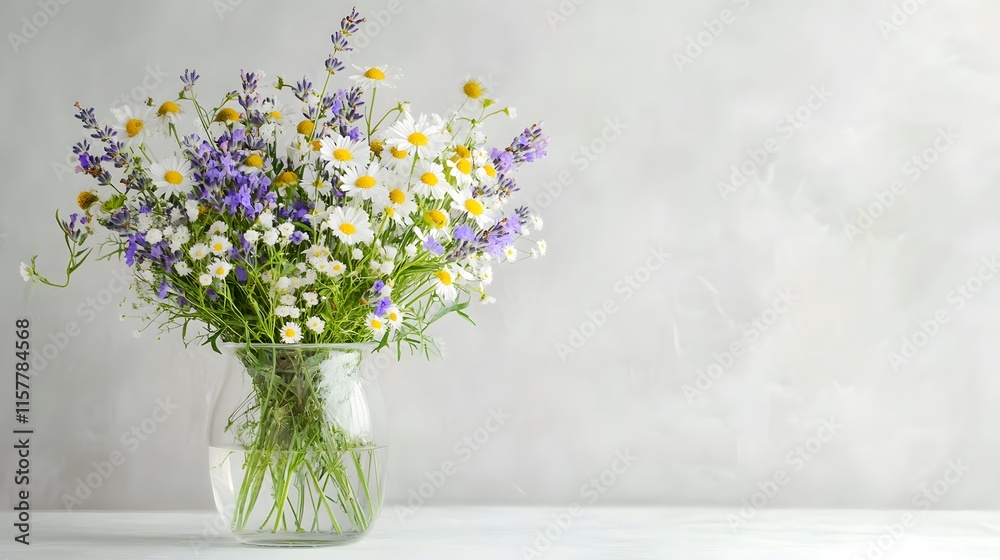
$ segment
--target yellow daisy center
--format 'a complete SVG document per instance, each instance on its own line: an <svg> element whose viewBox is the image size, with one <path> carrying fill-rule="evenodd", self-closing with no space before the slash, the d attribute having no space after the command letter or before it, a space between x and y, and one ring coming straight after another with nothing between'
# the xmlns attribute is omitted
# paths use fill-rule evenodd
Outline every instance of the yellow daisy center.
<svg viewBox="0 0 1000 560"><path fill-rule="evenodd" d="M404 192L400 189L394 189L389 192L389 197L392 202L396 204L401 204L405 201L406 197Z"/></svg>
<svg viewBox="0 0 1000 560"><path fill-rule="evenodd" d="M236 110L227 107L220 110L216 115L215 122L228 122L237 121L239 118L239 114Z"/></svg>
<svg viewBox="0 0 1000 560"><path fill-rule="evenodd" d="M408 151L407 151L394 146L390 148L391 155L397 159L405 159L408 155Z"/></svg>
<svg viewBox="0 0 1000 560"><path fill-rule="evenodd" d="M260 155L256 154L252 154L247 157L244 163L247 167L259 168L263 167L263 159Z"/></svg>
<svg viewBox="0 0 1000 560"><path fill-rule="evenodd" d="M381 321L378 319L372 318L370 324L373 329L377 330L381 329L383 325Z"/></svg>
<svg viewBox="0 0 1000 560"><path fill-rule="evenodd" d="M313 181L312 186L317 189L322 189L325 185L325 181L321 178L317 178L317 179Z"/></svg>
<svg viewBox="0 0 1000 560"><path fill-rule="evenodd" d="M308 135L312 134L314 129L314 125L312 121L308 120L302 120L297 126L296 130L299 134Z"/></svg>
<svg viewBox="0 0 1000 560"><path fill-rule="evenodd" d="M465 83L463 87L463 91L468 98L477 99L483 95L485 89L476 81L472 80Z"/></svg>
<svg viewBox="0 0 1000 560"><path fill-rule="evenodd" d="M482 214L484 209L482 204L478 201L473 198L470 198L465 201L464 206L469 213L475 216L478 216Z"/></svg>
<svg viewBox="0 0 1000 560"><path fill-rule="evenodd" d="M279 111L273 111L267 114L273 119L276 120L281 120L283 116L281 112Z"/></svg>
<svg viewBox="0 0 1000 560"><path fill-rule="evenodd" d="M380 155L384 148L384 142L377 140L372 140L370 143L370 147L371 151L377 155Z"/></svg>
<svg viewBox="0 0 1000 560"><path fill-rule="evenodd" d="M340 224L339 229L342 233L346 235L350 235L354 234L357 230L353 224L345 222L345 223ZM336 266L335 269L336 271Z"/></svg>
<svg viewBox="0 0 1000 560"><path fill-rule="evenodd" d="M420 180L425 184L432 187L438 183L438 179L437 175L431 172L426 172L422 174Z"/></svg>
<svg viewBox="0 0 1000 560"><path fill-rule="evenodd" d="M223 251L225 248L224 244L220 243L217 243L213 245L213 251L220 252L218 251Z"/></svg>
<svg viewBox="0 0 1000 560"><path fill-rule="evenodd" d="M180 108L178 104L171 101L167 101L162 103L157 112L158 116L164 116L172 114L176 114L180 112Z"/></svg>
<svg viewBox="0 0 1000 560"><path fill-rule="evenodd" d="M179 172L175 170L170 170L165 173L163 178L168 184L175 185L180 184L183 180L183 175Z"/></svg>
<svg viewBox="0 0 1000 560"><path fill-rule="evenodd" d="M365 71L364 77L372 80L381 81L385 79L385 75L383 71L378 68L373 67Z"/></svg>
<svg viewBox="0 0 1000 560"><path fill-rule="evenodd" d="M455 153L461 158L467 158L471 157L471 152L467 147L463 145L455 146Z"/></svg>
<svg viewBox="0 0 1000 560"><path fill-rule="evenodd" d="M398 314L394 312L389 312L388 317L389 321L394 322L398 320Z"/></svg>
<svg viewBox="0 0 1000 560"><path fill-rule="evenodd" d="M450 286L453 282L452 275L446 270L440 270L435 273L435 275L442 284L446 286Z"/></svg>
<svg viewBox="0 0 1000 560"><path fill-rule="evenodd" d="M133 137L140 133L143 128L144 124L142 120L133 118L126 121L125 128L126 132L129 137Z"/></svg>
<svg viewBox="0 0 1000 560"><path fill-rule="evenodd" d="M287 186L294 184L298 181L298 177L296 173L292 171L286 171L280 174L279 174L275 181L276 185L280 187Z"/></svg>
<svg viewBox="0 0 1000 560"><path fill-rule="evenodd" d="M396 211L394 207L388 207L386 210L387 216L391 218L395 216Z"/></svg>
<svg viewBox="0 0 1000 560"><path fill-rule="evenodd" d="M407 141L412 145L418 147L422 147L427 145L429 141L426 135L416 130L407 137Z"/></svg>
<svg viewBox="0 0 1000 560"><path fill-rule="evenodd" d="M364 175L359 177L355 182L355 186L362 189L369 189L375 186L376 182L375 178L369 175Z"/></svg>
<svg viewBox="0 0 1000 560"><path fill-rule="evenodd" d="M349 161L353 159L352 153L348 150L344 148L338 148L333 151L333 158L338 161L344 162Z"/></svg>
<svg viewBox="0 0 1000 560"><path fill-rule="evenodd" d="M81 209L86 210L93 204L99 200L96 195L88 191L84 191L79 193L77 201L78 205Z"/></svg>
<svg viewBox="0 0 1000 560"><path fill-rule="evenodd" d="M470 174L472 169L472 163L467 159L463 158L458 161L455 166L457 170L466 175Z"/></svg>
<svg viewBox="0 0 1000 560"><path fill-rule="evenodd" d="M223 267L218 267L216 270L216 275L221 276L225 274L225 268Z"/></svg>
<svg viewBox="0 0 1000 560"><path fill-rule="evenodd" d="M297 333L295 329L291 328L287 328L284 332L286 338L293 338L295 337Z"/></svg>
<svg viewBox="0 0 1000 560"><path fill-rule="evenodd" d="M310 142L310 144L313 152L314 151L320 151L322 147L322 142L319 140L314 140Z"/></svg>
<svg viewBox="0 0 1000 560"><path fill-rule="evenodd" d="M342 265L338 264L334 264L332 267L333 270L338 272L343 269Z"/></svg>
<svg viewBox="0 0 1000 560"><path fill-rule="evenodd" d="M495 178L497 174L495 167L491 164L486 164L483 168L483 169L487 175L491 178Z"/></svg>
<svg viewBox="0 0 1000 560"><path fill-rule="evenodd" d="M445 227L447 224L447 216L441 211L436 209L430 211L425 214L424 219L425 223L438 229Z"/></svg>

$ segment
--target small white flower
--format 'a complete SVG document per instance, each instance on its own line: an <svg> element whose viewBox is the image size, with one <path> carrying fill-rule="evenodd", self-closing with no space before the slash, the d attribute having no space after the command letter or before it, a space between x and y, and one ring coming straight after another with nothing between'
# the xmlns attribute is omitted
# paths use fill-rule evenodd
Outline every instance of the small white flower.
<svg viewBox="0 0 1000 560"><path fill-rule="evenodd" d="M19 271L22 278L25 282L29 282L34 279L35 275L33 268L26 263L22 262L20 264Z"/></svg>
<svg viewBox="0 0 1000 560"><path fill-rule="evenodd" d="M199 276L199 283L203 286L208 286L212 284L213 277L209 274L205 273Z"/></svg>
<svg viewBox="0 0 1000 560"><path fill-rule="evenodd" d="M536 259L540 256L539 255L538 251L533 248L529 250L529 254L532 259Z"/></svg>
<svg viewBox="0 0 1000 560"><path fill-rule="evenodd" d="M398 254L398 248L394 246L385 246L383 251L387 259L394 260Z"/></svg>
<svg viewBox="0 0 1000 560"><path fill-rule="evenodd" d="M198 219L200 212L199 204L197 200L187 200L185 203L185 210L188 216L189 221L192 222L196 221Z"/></svg>
<svg viewBox="0 0 1000 560"><path fill-rule="evenodd" d="M516 248L511 245L504 248L503 252L508 262L515 262L518 256L518 252Z"/></svg>
<svg viewBox="0 0 1000 560"><path fill-rule="evenodd" d="M318 334L322 333L325 327L325 321L317 317L313 316L308 319L306 323L307 328Z"/></svg>
<svg viewBox="0 0 1000 560"><path fill-rule="evenodd" d="M364 256L364 254L362 250L358 248L356 248L352 250L352 254L351 255L353 259L358 260L362 259Z"/></svg>
<svg viewBox="0 0 1000 560"><path fill-rule="evenodd" d="M279 225L277 229L283 237L287 238L293 234L295 230L295 227L293 223L289 222L286 222Z"/></svg>
<svg viewBox="0 0 1000 560"><path fill-rule="evenodd" d="M151 214L147 213L140 213L137 219L137 231L144 232L152 228L153 224L153 218Z"/></svg>
<svg viewBox="0 0 1000 560"><path fill-rule="evenodd" d="M374 314L370 314L367 319L367 325L374 335L382 335L384 332L386 327L386 323L383 319L379 317Z"/></svg>
<svg viewBox="0 0 1000 560"><path fill-rule="evenodd" d="M545 255L547 250L547 245L545 241L540 239L537 243L537 248L540 255Z"/></svg>
<svg viewBox="0 0 1000 560"><path fill-rule="evenodd" d="M190 274L192 271L191 267L184 261L179 261L174 264L173 269L176 274L181 277L184 277Z"/></svg>
<svg viewBox="0 0 1000 560"><path fill-rule="evenodd" d="M316 270L308 269L310 270L306 270L302 279L302 285L307 286L314 284L317 278Z"/></svg>
<svg viewBox="0 0 1000 560"><path fill-rule="evenodd" d="M283 276L279 278L275 283L275 287L279 290L284 292L288 290L291 285L291 280L287 277Z"/></svg>
<svg viewBox="0 0 1000 560"><path fill-rule="evenodd" d="M133 338L137 339L142 337L142 333L140 330L136 329L135 329L132 334Z"/></svg>
<svg viewBox="0 0 1000 560"><path fill-rule="evenodd" d="M200 260L206 257L209 253L209 248L205 244L199 243L192 246L189 250L189 255L192 259L196 260Z"/></svg>
<svg viewBox="0 0 1000 560"><path fill-rule="evenodd" d="M269 283L271 283L273 279L272 274L270 271L266 271L261 274L261 280L265 283L271 284Z"/></svg>
<svg viewBox="0 0 1000 560"><path fill-rule="evenodd" d="M394 262L388 261L381 264L378 270L383 274L388 276L392 274L394 270Z"/></svg>
<svg viewBox="0 0 1000 560"><path fill-rule="evenodd" d="M221 221L215 221L210 227L208 231L210 235L217 235L224 234L228 232L228 225Z"/></svg>
<svg viewBox="0 0 1000 560"><path fill-rule="evenodd" d="M232 268L231 264L220 259L215 259L208 268L208 272L216 278L223 279L227 277Z"/></svg>
<svg viewBox="0 0 1000 560"><path fill-rule="evenodd" d="M395 305L386 310L385 318L389 325L393 330L398 329L402 324L403 315L401 311Z"/></svg>
<svg viewBox="0 0 1000 560"><path fill-rule="evenodd" d="M293 322L287 322L281 329L281 338L283 343L290 344L295 344L302 340L302 332L300 326Z"/></svg>
<svg viewBox="0 0 1000 560"><path fill-rule="evenodd" d="M330 251L327 247L319 245L313 245L313 246L303 251L309 258L317 258L324 259L330 257L331 255Z"/></svg>
<svg viewBox="0 0 1000 560"><path fill-rule="evenodd" d="M492 282L493 278L493 273L491 265L486 265L479 269L478 274L478 278L484 285L488 285Z"/></svg>
<svg viewBox="0 0 1000 560"><path fill-rule="evenodd" d="M330 276L334 277L338 276L346 271L346 266L341 262L337 260L330 261L330 267L331 271Z"/></svg>
<svg viewBox="0 0 1000 560"><path fill-rule="evenodd" d="M244 239L250 244L253 245L257 243L261 236L261 233L255 230L247 230L243 235Z"/></svg>
<svg viewBox="0 0 1000 560"><path fill-rule="evenodd" d="M531 217L535 230L542 231L544 223L542 218L539 216L533 215Z"/></svg>
<svg viewBox="0 0 1000 560"><path fill-rule="evenodd" d="M156 244L163 240L163 231L154 228L147 231L145 235L146 241L151 244Z"/></svg>
<svg viewBox="0 0 1000 560"><path fill-rule="evenodd" d="M271 246L275 245L279 239L279 232L275 229L268 229L263 235L262 240L266 245Z"/></svg>
<svg viewBox="0 0 1000 560"><path fill-rule="evenodd" d="M306 307L310 307L315 306L318 302L318 294L311 292L304 292L301 297Z"/></svg>
<svg viewBox="0 0 1000 560"><path fill-rule="evenodd" d="M301 313L299 309L293 306L287 306L283 305L275 308L275 315L279 317L289 317L295 319L299 317Z"/></svg>
<svg viewBox="0 0 1000 560"><path fill-rule="evenodd" d="M291 294L283 294L279 299L280 303L285 306L290 306L294 304L296 300L295 296Z"/></svg>
<svg viewBox="0 0 1000 560"><path fill-rule="evenodd" d="M507 107L503 110L505 114L512 119L516 118L516 116L517 112L515 107Z"/></svg>
<svg viewBox="0 0 1000 560"><path fill-rule="evenodd" d="M257 222L264 230L273 228L273 214L270 210L265 210L257 217Z"/></svg>

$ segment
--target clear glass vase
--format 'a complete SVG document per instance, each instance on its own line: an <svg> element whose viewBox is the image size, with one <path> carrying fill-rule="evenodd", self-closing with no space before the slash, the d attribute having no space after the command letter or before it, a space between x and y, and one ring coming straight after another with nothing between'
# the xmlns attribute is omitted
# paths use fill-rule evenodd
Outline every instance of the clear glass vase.
<svg viewBox="0 0 1000 560"><path fill-rule="evenodd" d="M372 350L372 345L323 345L227 344L221 346L229 361L225 378L212 407L209 430L210 470L216 506L238 541L261 546L321 546L349 543L367 534L380 513L386 480L386 447L381 396L372 375L365 375L362 358Z"/></svg>

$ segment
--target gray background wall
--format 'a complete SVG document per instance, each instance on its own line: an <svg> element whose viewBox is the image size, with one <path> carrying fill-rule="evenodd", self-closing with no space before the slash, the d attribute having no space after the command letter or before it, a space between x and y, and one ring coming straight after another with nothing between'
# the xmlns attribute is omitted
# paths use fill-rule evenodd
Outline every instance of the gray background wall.
<svg viewBox="0 0 1000 560"><path fill-rule="evenodd" d="M1000 44L995 37L1000 8L995 2L844 1L832 3L750 0L611 2L601 1L431 2L392 4L379 0L360 5L371 21L355 61L395 64L406 74L396 94L420 111L446 110L467 72L492 79L498 97L518 107L519 120L497 124L490 136L502 145L520 128L542 117L553 139L549 158L524 170L525 199L543 208L550 256L497 271L497 306L475 309L478 329L451 320L435 332L445 344L445 359L390 364L381 375L392 427L390 501L404 502L448 459L459 466L427 503L565 504L590 497L589 479L618 466L594 502L739 505L777 481L767 506L906 507L956 464L936 508L1000 506L999 350L993 338L1000 322L1000 280L980 261L999 252L996 113L1000 90ZM136 322L119 320L121 294L108 266L87 266L67 290L29 289L17 275L17 264L37 251L47 271L61 264L61 240L50 219L55 207L69 209L85 182L66 168L67 149L82 136L72 113L75 100L96 107L103 118L121 96L173 96L184 68L197 67L205 94L237 87L239 67L292 77L320 75L329 37L350 3L217 0L213 2L68 2L48 19L36 1L3 2L0 17L8 42L0 48L2 199L0 206L0 337L12 338L14 316L29 316L36 348L54 344L33 379L33 491L35 508L62 508L87 478L101 481L74 509L212 508L204 431L208 394L220 376L220 359L204 348L184 349L175 337L133 339ZM492 409L510 417L475 451L462 438L480 436ZM12 446L3 444L0 465L4 501L12 490ZM47 22L25 43L9 44L30 18ZM92 473L117 450L125 461L106 477ZM144 422L155 429L136 446L122 436ZM151 422L158 400L180 406L161 423ZM636 458L628 468L614 460L625 452ZM0 428L10 430L14 413L3 413ZM81 329L76 336L63 335L71 321ZM8 410L14 395L4 391L0 400ZM744 185L732 167L750 171ZM649 254L666 252L662 268ZM904 337L921 347L909 353Z"/></svg>

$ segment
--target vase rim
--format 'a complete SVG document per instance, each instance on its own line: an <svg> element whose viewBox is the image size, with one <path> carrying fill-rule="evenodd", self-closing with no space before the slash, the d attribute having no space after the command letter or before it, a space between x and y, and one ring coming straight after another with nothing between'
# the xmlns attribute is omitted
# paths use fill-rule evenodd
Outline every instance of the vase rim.
<svg viewBox="0 0 1000 560"><path fill-rule="evenodd" d="M258 348L281 348L286 349L303 348L326 349L339 349L352 350L356 349L367 350L373 350L378 344L374 342L344 343L297 343L293 344L277 343L256 343L234 342L224 342L218 344L219 347L230 348L241 348L245 347Z"/></svg>

